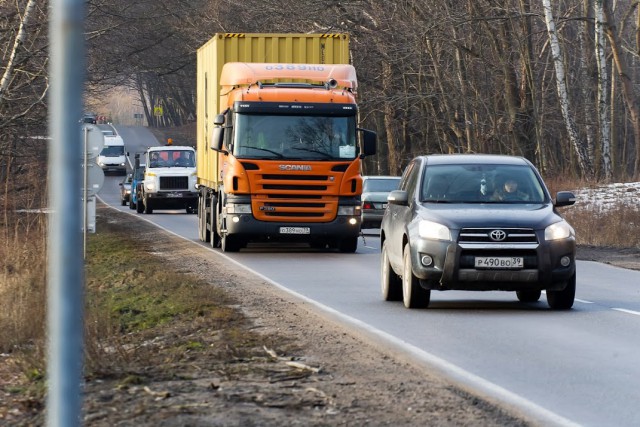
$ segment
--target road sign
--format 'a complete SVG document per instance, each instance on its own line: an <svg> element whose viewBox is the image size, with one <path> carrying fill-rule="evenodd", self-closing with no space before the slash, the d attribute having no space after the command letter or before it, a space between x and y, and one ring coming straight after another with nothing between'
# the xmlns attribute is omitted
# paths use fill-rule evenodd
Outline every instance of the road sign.
<svg viewBox="0 0 640 427"><path fill-rule="evenodd" d="M98 157L104 146L104 135L99 127L95 125L91 124L84 124L81 128L81 141L85 142L86 137L86 141L87 159L94 159Z"/></svg>
<svg viewBox="0 0 640 427"><path fill-rule="evenodd" d="M163 109L162 105L156 105L154 108L154 115L157 116L163 116Z"/></svg>
<svg viewBox="0 0 640 427"><path fill-rule="evenodd" d="M87 162L87 196L95 196L99 192L102 187L104 183L105 177L102 168L93 162ZM83 167L84 170L84 164Z"/></svg>

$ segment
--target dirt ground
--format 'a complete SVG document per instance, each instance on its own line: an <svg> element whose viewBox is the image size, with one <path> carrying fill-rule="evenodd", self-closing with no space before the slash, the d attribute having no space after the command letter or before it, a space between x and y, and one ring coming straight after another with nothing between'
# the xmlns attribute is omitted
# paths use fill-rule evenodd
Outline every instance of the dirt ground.
<svg viewBox="0 0 640 427"><path fill-rule="evenodd" d="M324 316L307 303L299 301L216 254L154 228L150 224L111 210L108 219L134 232L156 253L180 270L195 273L212 286L224 288L250 321L246 331L267 335L278 335L292 345L279 347L280 353L265 346L262 356L238 357L231 365L221 366L206 352L194 352L178 360L171 359L153 366L139 366L139 374L126 379L106 377L87 381L84 392L84 425L95 426L414 426L523 426L536 424L512 408L505 407L478 396L434 372L411 364ZM11 399L5 388L0 395L0 425L43 425L42 409L29 407L33 402ZM609 248L579 248L579 259L600 261L623 267L640 269L639 250L620 251ZM176 325L170 333L149 339L150 346L161 355L162 349L184 334L192 334L212 346L221 346L210 331L194 329L194 325ZM34 410L41 414L33 417Z"/></svg>

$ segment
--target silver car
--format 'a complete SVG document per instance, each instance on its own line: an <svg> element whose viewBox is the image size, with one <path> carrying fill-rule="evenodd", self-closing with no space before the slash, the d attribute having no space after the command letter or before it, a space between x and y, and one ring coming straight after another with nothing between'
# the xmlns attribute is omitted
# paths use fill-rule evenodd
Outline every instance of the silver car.
<svg viewBox="0 0 640 427"><path fill-rule="evenodd" d="M401 177L397 176L363 176L363 192L361 198L362 202L361 219L361 228L379 228L387 205L387 197L390 192L398 188Z"/></svg>
<svg viewBox="0 0 640 427"><path fill-rule="evenodd" d="M399 190L393 191L388 196L388 206L381 224L381 283L383 298L387 300L402 300L407 308L425 307L429 304L431 290L514 291L519 301L531 303L538 301L544 289L550 308L559 310L571 308L574 302L576 281L574 229L558 214L557 207L575 204L575 196L570 192L561 191L552 199L539 173L531 163L522 157L490 155L431 155L414 158L404 172Z"/></svg>

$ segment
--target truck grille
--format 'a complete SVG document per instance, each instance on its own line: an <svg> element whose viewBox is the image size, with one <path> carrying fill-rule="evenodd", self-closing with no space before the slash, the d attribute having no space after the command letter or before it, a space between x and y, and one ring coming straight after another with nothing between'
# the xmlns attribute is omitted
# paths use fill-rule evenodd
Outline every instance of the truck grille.
<svg viewBox="0 0 640 427"><path fill-rule="evenodd" d="M332 175L316 174L298 174L292 175L272 173L261 174L257 173L255 177L256 188L251 190L254 194L252 210L257 219L265 221L290 221L313 222L327 222L335 219L337 212L338 198L330 195L338 192L336 179Z"/></svg>
<svg viewBox="0 0 640 427"><path fill-rule="evenodd" d="M160 177L160 190L188 190L188 176L175 176L173 177Z"/></svg>

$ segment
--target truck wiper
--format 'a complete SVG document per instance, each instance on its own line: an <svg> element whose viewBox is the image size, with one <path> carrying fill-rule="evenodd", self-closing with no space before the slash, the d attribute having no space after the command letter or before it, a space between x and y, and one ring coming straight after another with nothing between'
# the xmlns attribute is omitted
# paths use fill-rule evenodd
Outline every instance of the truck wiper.
<svg viewBox="0 0 640 427"><path fill-rule="evenodd" d="M328 159L332 158L334 157L330 154L324 151L317 150L303 147L292 147L292 149L297 150L305 151L320 154L324 156L324 157Z"/></svg>
<svg viewBox="0 0 640 427"><path fill-rule="evenodd" d="M271 153L275 155L279 158L283 158L284 157L281 153L268 149L255 146L244 146L241 148L246 148L259 150L264 151Z"/></svg>

